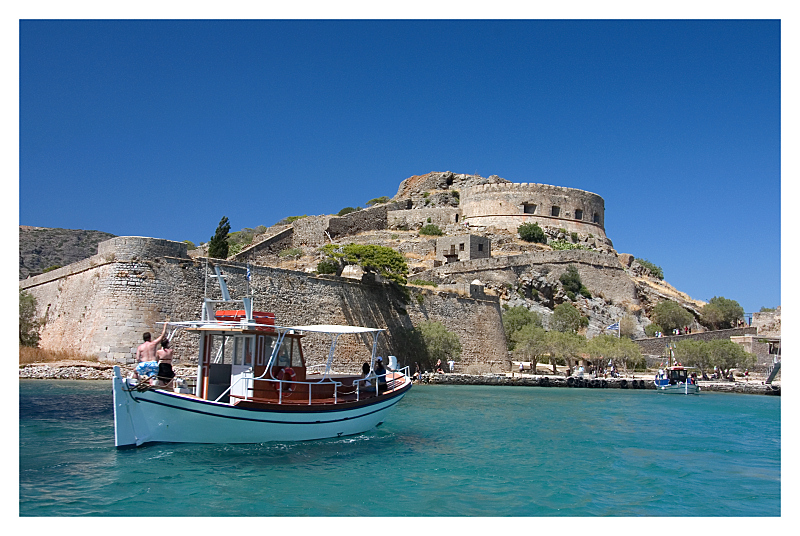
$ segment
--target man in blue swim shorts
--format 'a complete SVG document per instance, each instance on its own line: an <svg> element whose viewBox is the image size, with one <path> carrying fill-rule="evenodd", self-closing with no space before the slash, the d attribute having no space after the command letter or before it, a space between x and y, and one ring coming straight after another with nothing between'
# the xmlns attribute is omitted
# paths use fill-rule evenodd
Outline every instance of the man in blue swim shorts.
<svg viewBox="0 0 800 536"><path fill-rule="evenodd" d="M157 375L158 371L158 364L156 358L156 349L159 342L164 338L168 320L164 324L161 335L154 340L151 340L151 335L148 331L143 334L143 338L144 342L138 346L136 354L137 364L134 374L134 378L148 378Z"/></svg>

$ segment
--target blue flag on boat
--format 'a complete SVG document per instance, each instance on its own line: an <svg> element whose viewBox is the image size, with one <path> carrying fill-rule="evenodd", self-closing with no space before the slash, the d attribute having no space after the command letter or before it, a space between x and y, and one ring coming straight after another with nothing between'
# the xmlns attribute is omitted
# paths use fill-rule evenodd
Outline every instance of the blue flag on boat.
<svg viewBox="0 0 800 536"><path fill-rule="evenodd" d="M249 282L251 279L251 272L249 264L247 267L246 276L246 280Z"/></svg>
<svg viewBox="0 0 800 536"><path fill-rule="evenodd" d="M619 330L620 326L619 322L617 322L611 325L606 328L608 330Z"/></svg>

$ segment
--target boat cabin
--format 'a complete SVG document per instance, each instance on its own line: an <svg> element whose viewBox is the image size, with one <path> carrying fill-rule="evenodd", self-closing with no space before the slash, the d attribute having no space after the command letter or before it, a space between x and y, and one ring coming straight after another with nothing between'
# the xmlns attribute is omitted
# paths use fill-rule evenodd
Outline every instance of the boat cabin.
<svg viewBox="0 0 800 536"><path fill-rule="evenodd" d="M681 383L686 383L688 379L688 370L682 367L672 367L668 369L668 377L670 385L675 385Z"/></svg>
<svg viewBox="0 0 800 536"><path fill-rule="evenodd" d="M253 311L250 322L246 320L244 310L234 311L217 311L213 322L195 324L186 330L200 334L197 382L194 395L206 400L239 405L278 404L307 404L336 403L351 399L358 400L375 396L361 376L352 374L335 374L330 371L330 364L336 344L334 336L328 365L309 369L306 365L301 340L305 335L297 329L275 327L275 314ZM359 329L377 336L380 331L366 328L346 328L351 330ZM386 379L391 385L395 375L389 372ZM345 331L342 333L361 333L361 331ZM373 377L370 386L374 386L377 380Z"/></svg>

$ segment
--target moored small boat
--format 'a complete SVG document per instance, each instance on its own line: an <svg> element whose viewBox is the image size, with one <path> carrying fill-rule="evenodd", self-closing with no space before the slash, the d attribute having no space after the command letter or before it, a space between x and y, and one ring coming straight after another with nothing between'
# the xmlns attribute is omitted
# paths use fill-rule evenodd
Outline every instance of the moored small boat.
<svg viewBox="0 0 800 536"><path fill-rule="evenodd" d="M688 368L678 365L659 370L655 377L654 382L657 391L664 393L681 394L699 394L700 388L695 378L689 375Z"/></svg>

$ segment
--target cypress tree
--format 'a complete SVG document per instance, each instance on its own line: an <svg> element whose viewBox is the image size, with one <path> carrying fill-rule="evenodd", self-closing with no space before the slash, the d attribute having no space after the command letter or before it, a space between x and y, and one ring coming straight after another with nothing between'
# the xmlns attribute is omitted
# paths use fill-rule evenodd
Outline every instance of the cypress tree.
<svg viewBox="0 0 800 536"><path fill-rule="evenodd" d="M228 234L230 230L230 224L227 217L223 216L219 224L213 237L210 238L208 252L209 257L222 259L227 258L229 249L228 240Z"/></svg>

